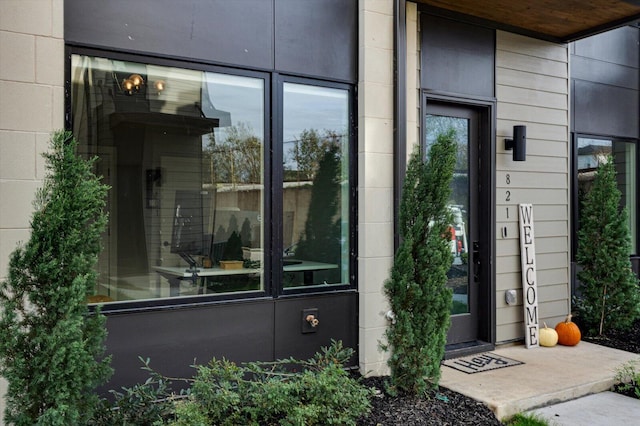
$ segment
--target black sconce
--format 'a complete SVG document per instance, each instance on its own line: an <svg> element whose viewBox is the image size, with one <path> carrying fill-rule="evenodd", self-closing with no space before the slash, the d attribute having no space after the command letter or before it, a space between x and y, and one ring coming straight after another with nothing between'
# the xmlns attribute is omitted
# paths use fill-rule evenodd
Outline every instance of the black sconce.
<svg viewBox="0 0 640 426"><path fill-rule="evenodd" d="M526 126L522 125L517 125L513 127L513 139L505 139L505 150L513 150L513 161L526 161Z"/></svg>

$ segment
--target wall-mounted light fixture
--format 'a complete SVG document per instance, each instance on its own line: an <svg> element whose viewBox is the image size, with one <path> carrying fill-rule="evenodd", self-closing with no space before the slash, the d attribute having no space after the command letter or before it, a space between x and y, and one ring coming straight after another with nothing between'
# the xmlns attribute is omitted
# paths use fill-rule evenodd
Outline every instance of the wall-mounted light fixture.
<svg viewBox="0 0 640 426"><path fill-rule="evenodd" d="M513 139L505 139L505 150L513 150L513 161L526 161L526 126L522 125L513 126Z"/></svg>

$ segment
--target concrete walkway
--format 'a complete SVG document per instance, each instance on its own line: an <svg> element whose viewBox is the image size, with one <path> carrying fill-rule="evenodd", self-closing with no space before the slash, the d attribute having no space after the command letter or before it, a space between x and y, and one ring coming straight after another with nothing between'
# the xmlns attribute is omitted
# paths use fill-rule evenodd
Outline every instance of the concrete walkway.
<svg viewBox="0 0 640 426"><path fill-rule="evenodd" d="M529 412L547 420L550 426L610 426L619 425L630 426L638 424L640 420L640 400L625 396L612 392L604 392L590 395L573 400L533 410Z"/></svg>
<svg viewBox="0 0 640 426"><path fill-rule="evenodd" d="M607 391L612 387L617 369L630 360L640 360L639 355L581 341L576 347L559 346L548 348L543 347L527 349L522 345L515 345L497 348L493 353L523 362L524 364L472 374L468 374L446 366L442 367L441 385L482 402L492 409L498 419L506 419L518 413L552 405L561 408L560 403ZM549 416L546 412L542 415L556 425L599 424L592 422L596 413L602 413L604 409L595 404L606 396L600 395L579 407L577 411L588 416L589 422L565 423L558 422L562 416L564 421L571 421L567 414ZM626 424L630 422L614 420L616 414L623 414L619 409L611 407L604 410L609 416L607 425ZM623 400L636 409L635 418L640 418L640 400L628 398Z"/></svg>

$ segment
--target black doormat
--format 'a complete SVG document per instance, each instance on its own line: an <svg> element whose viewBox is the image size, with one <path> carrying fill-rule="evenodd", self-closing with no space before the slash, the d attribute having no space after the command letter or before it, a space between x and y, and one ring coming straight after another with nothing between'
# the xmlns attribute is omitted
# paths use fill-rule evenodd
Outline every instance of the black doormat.
<svg viewBox="0 0 640 426"><path fill-rule="evenodd" d="M503 368L518 365L524 364L523 362L519 361L489 352L486 353L478 354L446 360L442 364L466 373L471 374Z"/></svg>

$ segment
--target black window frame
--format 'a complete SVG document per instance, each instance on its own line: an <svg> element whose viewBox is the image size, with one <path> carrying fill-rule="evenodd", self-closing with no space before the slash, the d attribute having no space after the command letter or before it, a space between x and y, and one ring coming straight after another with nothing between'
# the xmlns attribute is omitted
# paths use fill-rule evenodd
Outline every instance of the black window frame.
<svg viewBox="0 0 640 426"><path fill-rule="evenodd" d="M570 206L571 210L571 261L577 265L576 259L578 244L578 232L580 228L579 218L580 214L580 208L578 180L578 140L582 138L603 140L615 142L631 143L635 145L635 157L636 167L638 166L640 158L640 140L632 138L619 137L608 135L574 132L572 136L571 146L572 150L571 161L571 181L572 185ZM638 248L640 244L640 214L637 214L635 222L636 236L636 244L630 256L632 258L637 257L640 252ZM634 204L639 205L638 194L639 196L640 173L636 172L636 180L635 178L636 192L634 195Z"/></svg>
<svg viewBox="0 0 640 426"><path fill-rule="evenodd" d="M349 182L349 284L330 284L325 291L315 287L297 287L289 289L283 288L281 279L275 279L276 274L280 274L282 267L282 250L276 250L272 251L273 260L271 265L278 265L272 272L272 282L277 284L274 293L274 297L283 297L317 293L324 294L334 291L353 290L357 288L357 192L357 169L356 164L357 153L356 126L357 120L355 92L355 86L346 83L334 82L284 74L274 73L272 92L277 95L273 96L273 105L274 117L280 117L280 120L273 120L272 133L273 149L272 162L282 165L283 157L283 89L285 83L291 83L346 90L349 94L348 118L349 128L349 150L348 154ZM278 230L273 232L271 241L277 247L283 247L282 234L283 219L281 206L283 202L282 197L282 191L276 191L277 198L273 204L272 218L275 220L273 229ZM272 167L272 182L280 187L282 180L282 167Z"/></svg>
<svg viewBox="0 0 640 426"><path fill-rule="evenodd" d="M101 311L106 314L130 313L142 311L197 307L225 303L240 303L244 301L271 300L313 294L325 295L340 292L357 290L357 138L356 84L283 74L273 71L242 68L198 61L135 53L65 44L65 87L64 128L70 132L73 128L73 120L71 100L72 87L71 76L71 55L82 55L154 65L264 79L264 173L263 208L265 225L264 230L264 286L263 290L231 293L219 295L214 294L112 302L102 305ZM282 89L285 82L296 83L322 87L344 89L349 93L349 228L349 283L331 285L321 289L317 287L283 289L280 272L282 265L282 190L279 185L282 178ZM91 304L90 310L94 310L96 305Z"/></svg>

